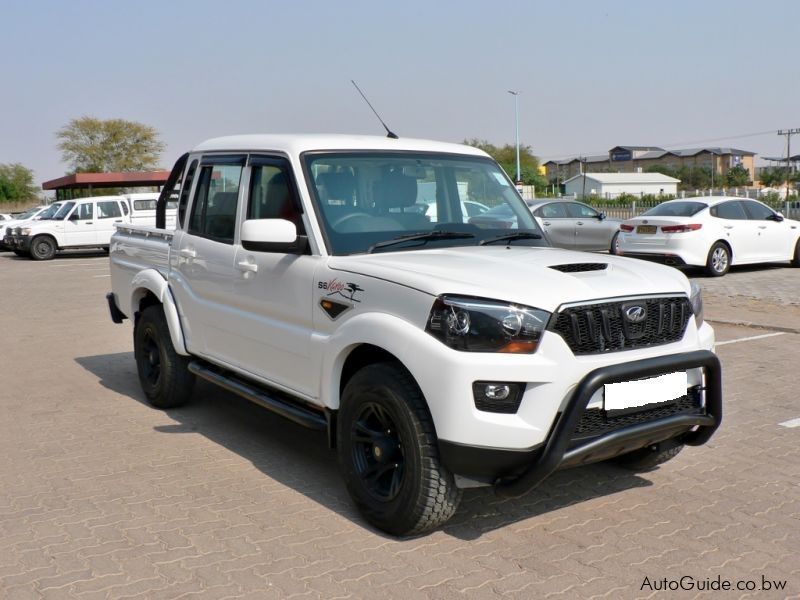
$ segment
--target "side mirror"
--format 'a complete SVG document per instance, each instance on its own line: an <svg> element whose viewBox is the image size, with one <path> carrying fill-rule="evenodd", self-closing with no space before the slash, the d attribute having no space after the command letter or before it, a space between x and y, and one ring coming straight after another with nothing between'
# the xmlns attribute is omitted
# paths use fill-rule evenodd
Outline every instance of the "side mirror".
<svg viewBox="0 0 800 600"><path fill-rule="evenodd" d="M251 219L243 222L241 233L242 246L247 250L254 251L300 254L305 253L308 243L307 236L298 236L295 224L285 219Z"/></svg>
<svg viewBox="0 0 800 600"><path fill-rule="evenodd" d="M784 218L783 214L781 212L777 212L767 217L768 220L772 220L777 222L781 222L785 219Z"/></svg>
<svg viewBox="0 0 800 600"><path fill-rule="evenodd" d="M599 212L599 213L597 217L598 220L601 221L605 220L607 216L604 212Z"/></svg>

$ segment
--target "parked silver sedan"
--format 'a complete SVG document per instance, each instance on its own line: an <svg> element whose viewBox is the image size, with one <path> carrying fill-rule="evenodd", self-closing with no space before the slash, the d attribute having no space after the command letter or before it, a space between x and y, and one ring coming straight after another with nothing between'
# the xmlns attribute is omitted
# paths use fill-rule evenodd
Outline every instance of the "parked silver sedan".
<svg viewBox="0 0 800 600"><path fill-rule="evenodd" d="M620 224L620 220L607 218L605 214L585 204L576 201L556 199L529 201L528 206L553 245L561 248L591 251L608 251L614 254Z"/></svg>

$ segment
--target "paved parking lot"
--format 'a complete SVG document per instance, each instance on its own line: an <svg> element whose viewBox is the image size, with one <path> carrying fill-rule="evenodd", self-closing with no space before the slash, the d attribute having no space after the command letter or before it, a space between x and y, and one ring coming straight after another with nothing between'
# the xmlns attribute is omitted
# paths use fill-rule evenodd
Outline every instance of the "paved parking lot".
<svg viewBox="0 0 800 600"><path fill-rule="evenodd" d="M295 426L216 388L199 384L196 403L167 413L148 407L139 389L132 354L131 328L110 323L103 297L109 286L107 258L89 255L36 263L0 253L0 276L4 298L0 322L4 350L0 370L0 598L144 598L570 598L695 597L699 589L661 593L658 586L721 579L756 589L727 592L727 597L781 598L800 595L800 427L786 427L800 417L796 364L800 351L800 334L725 324L718 325L719 354L725 364L725 424L707 446L688 449L659 470L637 476L606 464L559 472L526 498L505 501L484 490L469 491L456 517L440 531L400 542L369 528L353 509L322 436ZM736 315L755 310L766 326L785 322L779 304L799 301L800 269L739 270L720 280L697 279L708 291L707 315L734 323L753 321ZM786 589L763 591L764 583L785 581Z"/></svg>

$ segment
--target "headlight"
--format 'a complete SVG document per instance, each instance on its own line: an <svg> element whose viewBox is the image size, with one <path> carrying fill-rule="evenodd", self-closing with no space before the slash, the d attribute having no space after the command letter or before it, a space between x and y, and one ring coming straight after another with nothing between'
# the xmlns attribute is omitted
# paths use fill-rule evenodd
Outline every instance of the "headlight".
<svg viewBox="0 0 800 600"><path fill-rule="evenodd" d="M526 306L485 299L450 296L440 296L435 301L428 320L426 331L450 347L461 351L476 352L534 353L550 317L550 312Z"/></svg>
<svg viewBox="0 0 800 600"><path fill-rule="evenodd" d="M21 235L26 236L30 235L31 232L31 228L27 227L29 228L21 228L20 233Z"/></svg>
<svg viewBox="0 0 800 600"><path fill-rule="evenodd" d="M691 282L691 290L690 301L694 314L697 327L699 328L703 322L704 318L703 309L702 291L699 285L695 282Z"/></svg>

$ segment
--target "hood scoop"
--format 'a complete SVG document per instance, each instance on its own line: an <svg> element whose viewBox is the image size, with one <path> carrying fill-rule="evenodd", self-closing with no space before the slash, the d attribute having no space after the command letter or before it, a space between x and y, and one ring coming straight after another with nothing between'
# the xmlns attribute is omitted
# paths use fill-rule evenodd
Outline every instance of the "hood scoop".
<svg viewBox="0 0 800 600"><path fill-rule="evenodd" d="M571 264L551 265L549 268L566 273L573 273L594 271L598 271L607 269L608 265L607 263L569 263Z"/></svg>

